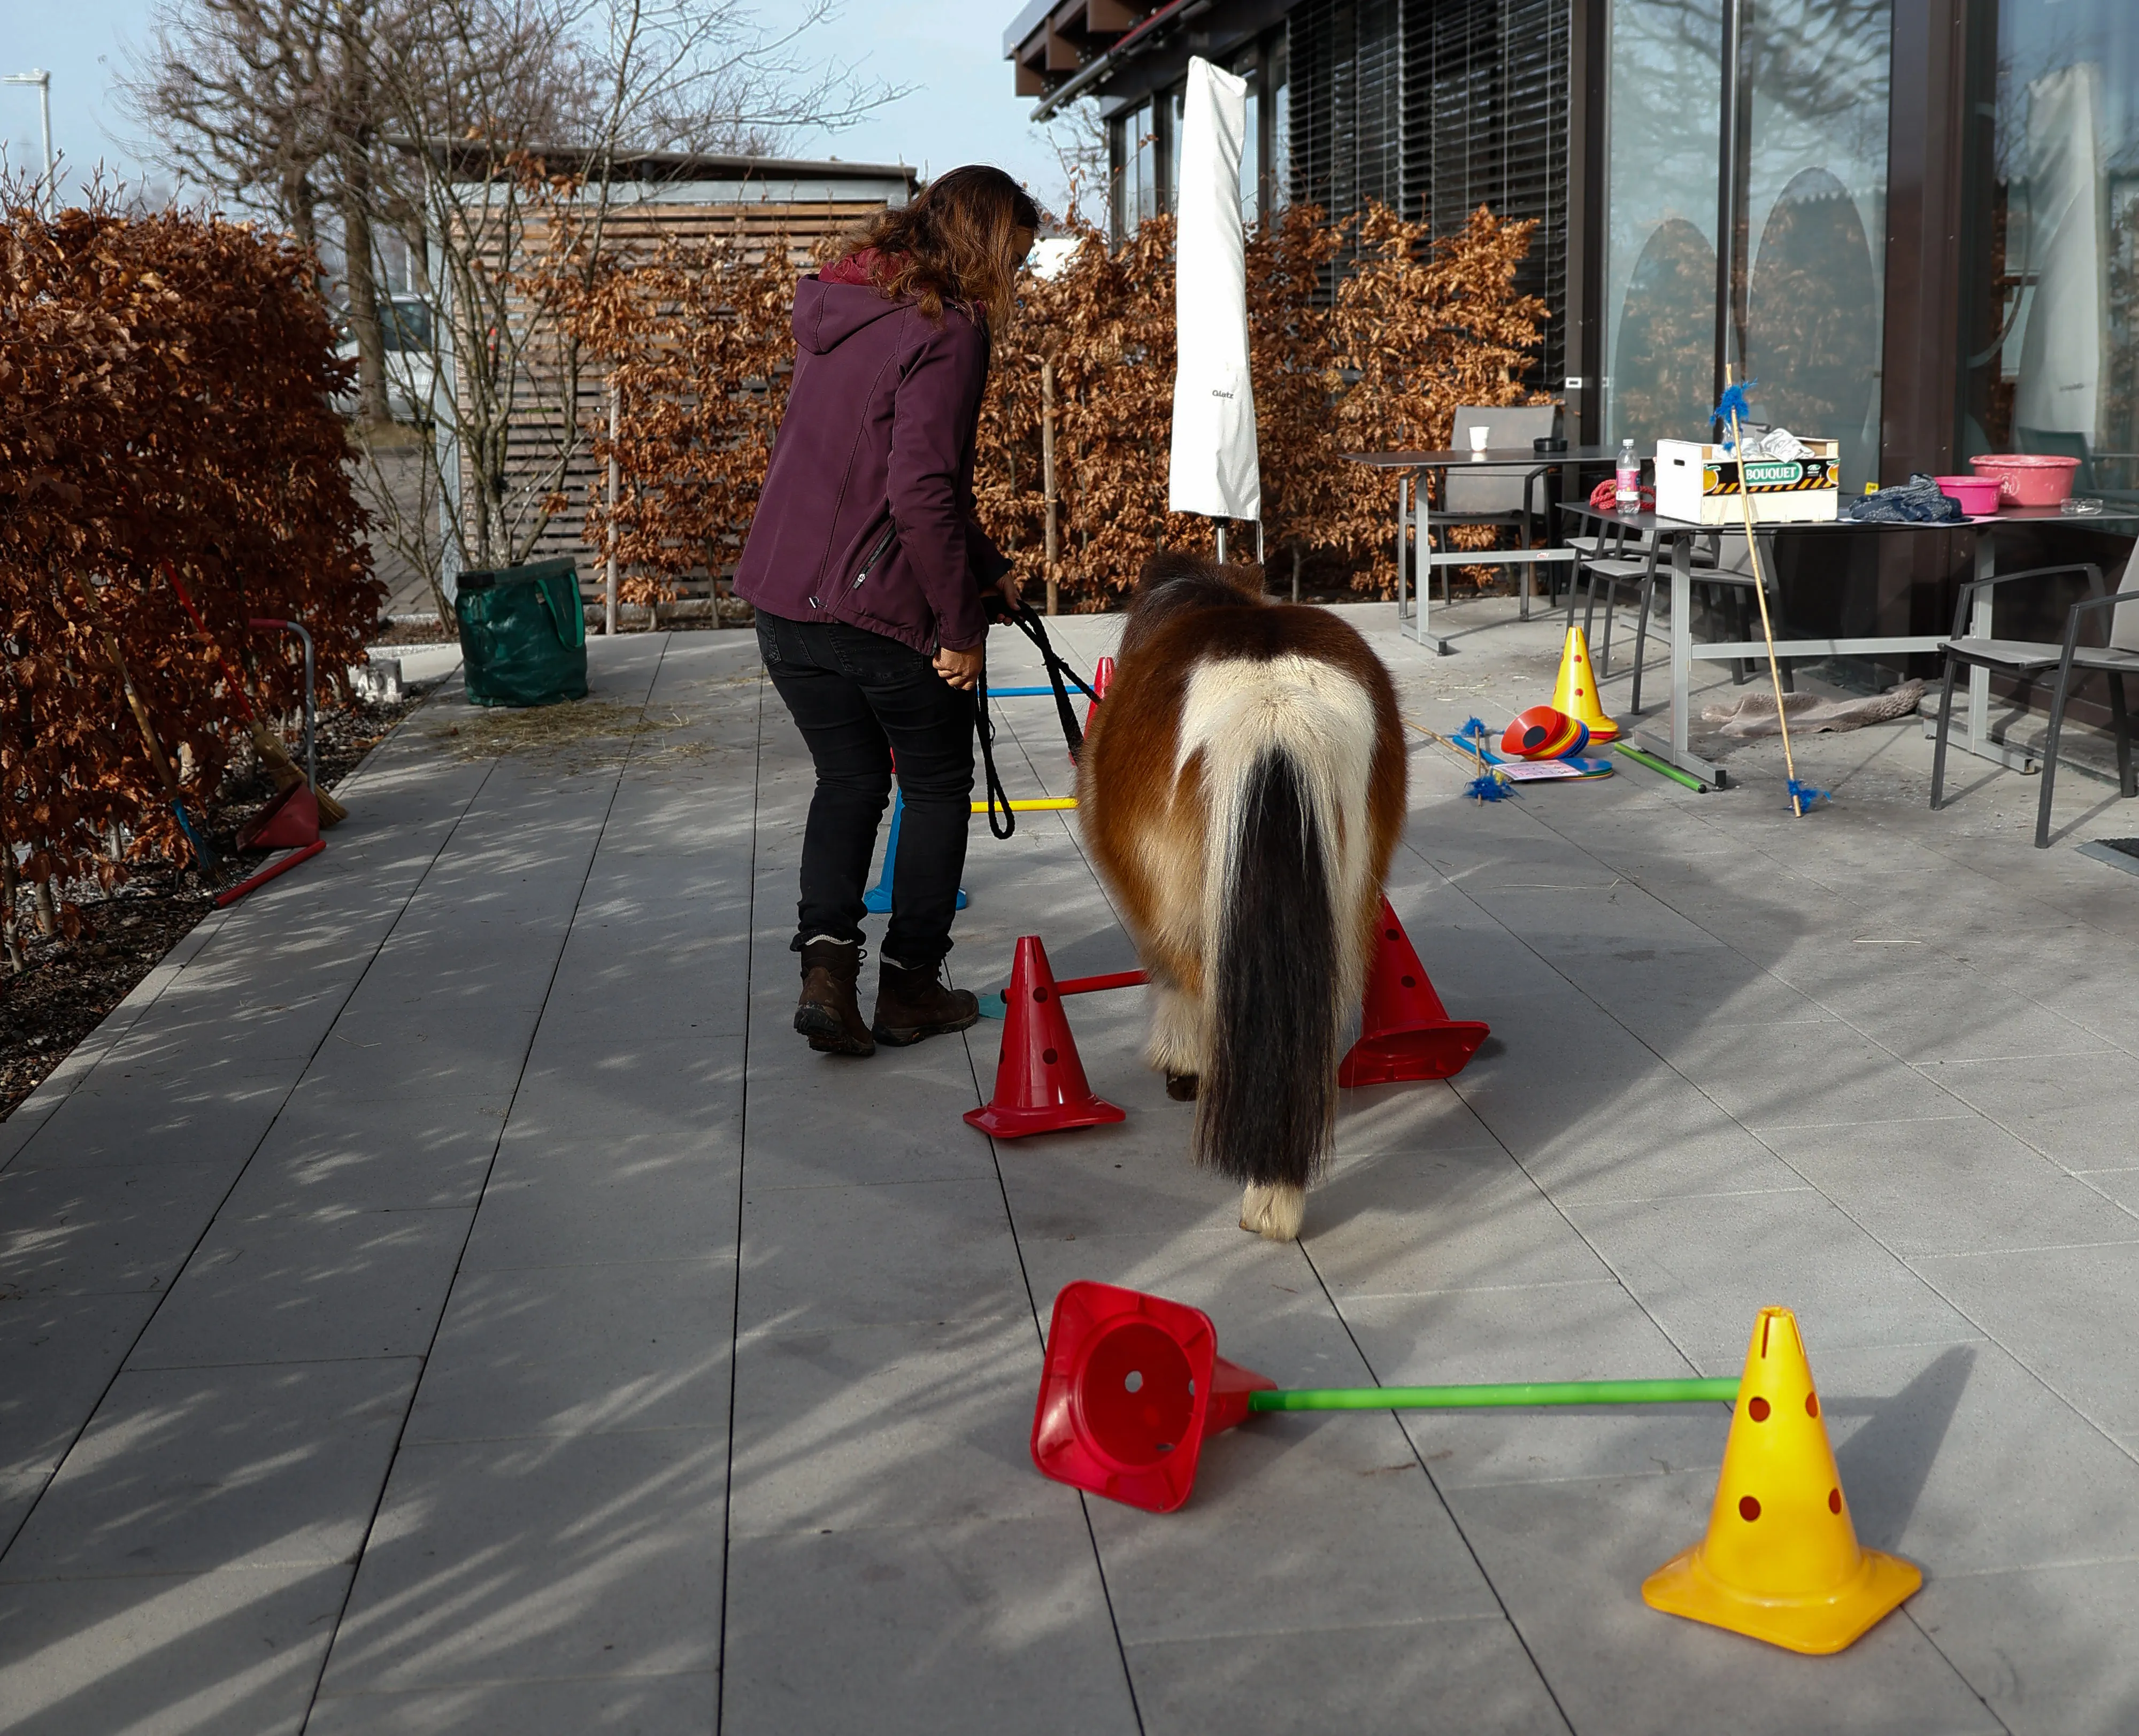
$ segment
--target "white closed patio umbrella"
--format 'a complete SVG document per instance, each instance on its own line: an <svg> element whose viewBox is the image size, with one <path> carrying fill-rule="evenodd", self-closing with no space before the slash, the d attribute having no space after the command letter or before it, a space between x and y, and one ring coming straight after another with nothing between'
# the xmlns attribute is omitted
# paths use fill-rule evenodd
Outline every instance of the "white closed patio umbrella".
<svg viewBox="0 0 2139 1736"><path fill-rule="evenodd" d="M2107 276L2109 255L2098 149L2101 73L2097 65L2084 61L2048 74L2028 85L2029 247L2037 276L2021 347L2014 413L2015 427L2083 435L2091 447L2098 441L2108 305Z"/></svg>
<svg viewBox="0 0 2139 1736"><path fill-rule="evenodd" d="M1240 209L1239 180L1246 121L1246 81L1195 56L1189 61L1177 198L1177 365L1169 474L1169 509L1226 519L1260 521L1260 474L1246 303L1244 233Z"/></svg>

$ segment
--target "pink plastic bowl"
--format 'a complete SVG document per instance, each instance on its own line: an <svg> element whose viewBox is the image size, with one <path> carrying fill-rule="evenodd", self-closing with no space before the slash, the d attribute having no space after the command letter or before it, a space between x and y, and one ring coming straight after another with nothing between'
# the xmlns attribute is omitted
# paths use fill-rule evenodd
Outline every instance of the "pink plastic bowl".
<svg viewBox="0 0 2139 1736"><path fill-rule="evenodd" d="M1995 477L2000 484L2000 500L2004 506L2047 506L2058 505L2071 496L2079 459L2068 456L2035 454L1990 454L1970 458L1971 467L1979 477Z"/></svg>
<svg viewBox="0 0 2139 1736"><path fill-rule="evenodd" d="M1994 515L2000 508L2001 488L2000 479L1993 476L1940 476L1934 479L1941 492L1955 499L1965 512L1972 515Z"/></svg>

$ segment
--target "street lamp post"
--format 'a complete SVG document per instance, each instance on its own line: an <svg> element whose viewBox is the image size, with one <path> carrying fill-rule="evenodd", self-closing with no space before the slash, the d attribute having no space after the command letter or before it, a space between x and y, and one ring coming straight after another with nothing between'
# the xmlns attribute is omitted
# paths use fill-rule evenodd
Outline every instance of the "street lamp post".
<svg viewBox="0 0 2139 1736"><path fill-rule="evenodd" d="M35 69L25 74L0 76L0 84L37 86L40 92L40 99L43 164L43 183L49 193L56 193L56 185L50 110L51 72L43 69Z"/></svg>

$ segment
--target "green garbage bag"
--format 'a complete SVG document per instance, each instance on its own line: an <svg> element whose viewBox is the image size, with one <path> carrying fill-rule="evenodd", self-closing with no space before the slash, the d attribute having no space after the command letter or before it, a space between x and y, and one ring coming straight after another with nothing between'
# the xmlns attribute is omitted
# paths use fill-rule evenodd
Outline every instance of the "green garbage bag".
<svg viewBox="0 0 2139 1736"><path fill-rule="evenodd" d="M479 705L529 707L583 697L587 692L585 621L576 575L571 560L560 559L503 570L463 572L458 575L455 604L467 697Z"/></svg>

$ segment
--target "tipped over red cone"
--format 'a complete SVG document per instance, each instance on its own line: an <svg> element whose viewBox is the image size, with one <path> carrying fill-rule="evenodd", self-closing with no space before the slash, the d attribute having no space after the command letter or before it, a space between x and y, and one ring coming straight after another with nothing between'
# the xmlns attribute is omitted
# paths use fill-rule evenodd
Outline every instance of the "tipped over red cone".
<svg viewBox="0 0 2139 1736"><path fill-rule="evenodd" d="M1344 1087L1447 1078L1461 1070L1490 1031L1483 1022L1451 1020L1385 897L1381 903L1377 951L1365 990L1362 1034L1339 1066L1339 1082Z"/></svg>
<svg viewBox="0 0 2139 1736"><path fill-rule="evenodd" d="M1005 992L1005 1021L995 1088L989 1104L964 1114L968 1124L1001 1138L1122 1122L1125 1112L1091 1093L1043 947L1037 936L1019 939L1010 984Z"/></svg>
<svg viewBox="0 0 2139 1736"><path fill-rule="evenodd" d="M321 816L315 793L308 783L298 782L280 794L238 833L236 846L242 850L299 848L321 841Z"/></svg>
<svg viewBox="0 0 2139 1736"><path fill-rule="evenodd" d="M1051 1318L1031 1440L1032 1460L1043 1475L1151 1512L1172 1511L1188 1499L1204 1440L1244 1420L1254 1391L1274 1389L1276 1382L1217 1356L1216 1328L1201 1310L1155 1296L1091 1281L1078 1281L1058 1293Z"/></svg>

